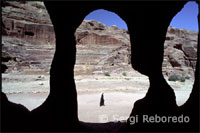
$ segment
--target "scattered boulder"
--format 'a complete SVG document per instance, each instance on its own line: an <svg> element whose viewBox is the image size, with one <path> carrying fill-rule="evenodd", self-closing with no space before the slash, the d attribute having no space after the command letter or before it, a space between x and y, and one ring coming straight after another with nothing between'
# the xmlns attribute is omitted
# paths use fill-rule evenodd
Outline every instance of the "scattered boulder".
<svg viewBox="0 0 200 133"><path fill-rule="evenodd" d="M38 81L36 80L43 80L45 78L44 75L40 75L34 80Z"/></svg>

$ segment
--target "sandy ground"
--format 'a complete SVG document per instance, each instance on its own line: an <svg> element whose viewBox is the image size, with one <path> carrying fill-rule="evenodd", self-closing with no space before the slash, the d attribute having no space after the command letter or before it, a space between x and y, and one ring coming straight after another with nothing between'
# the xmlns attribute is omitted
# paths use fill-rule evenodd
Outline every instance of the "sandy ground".
<svg viewBox="0 0 200 133"><path fill-rule="evenodd" d="M117 75L108 77L103 75L77 76L75 78L78 96L78 113L80 121L102 123L106 122L113 121L125 120L129 115L134 105L135 101L144 97L147 91L149 84L148 77L140 75L136 73L134 76L121 76ZM2 74L2 91L7 94L9 100L13 102L22 104L30 110L32 110L40 105L44 102L47 97L49 93L49 75L32 75L10 74ZM176 101L179 106L185 103L188 98L192 88L193 81L187 79L186 82L180 82L178 81L169 83L174 89L176 96ZM100 107L99 104L102 91L104 94L105 106Z"/></svg>

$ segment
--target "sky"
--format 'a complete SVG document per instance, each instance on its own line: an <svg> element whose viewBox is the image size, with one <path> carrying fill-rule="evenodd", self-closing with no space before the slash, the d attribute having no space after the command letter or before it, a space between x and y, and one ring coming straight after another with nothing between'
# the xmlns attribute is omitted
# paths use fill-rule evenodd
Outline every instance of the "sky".
<svg viewBox="0 0 200 133"><path fill-rule="evenodd" d="M184 7L172 20L170 24L170 26L178 28L184 28L190 30L198 31L198 21L197 17L198 13L198 7L197 3L193 1L194 2L188 2ZM103 9L99 9L92 12L85 17L85 20L94 20L99 21L107 25L108 26L116 25L119 29L123 28L127 29L127 25L126 24L118 15L114 13Z"/></svg>

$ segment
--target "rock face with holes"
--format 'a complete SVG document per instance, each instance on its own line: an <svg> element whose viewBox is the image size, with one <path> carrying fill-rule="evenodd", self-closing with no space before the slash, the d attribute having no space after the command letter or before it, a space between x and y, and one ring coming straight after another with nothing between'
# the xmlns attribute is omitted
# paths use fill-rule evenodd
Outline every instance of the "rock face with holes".
<svg viewBox="0 0 200 133"><path fill-rule="evenodd" d="M16 1L3 1L2 4L2 52L3 58L2 56L3 66L7 66L7 72L19 71L23 71L29 74L40 73L48 73L53 56L55 44L55 36L54 32L53 27L46 9L42 2L30 2L22 1L24 2ZM2 72L6 71L4 69Z"/></svg>
<svg viewBox="0 0 200 133"><path fill-rule="evenodd" d="M107 71L107 72L112 73L121 73L122 71L131 70L130 55L131 52L129 35L127 30L123 29L118 29L115 25L111 26L107 26L104 24L100 22L98 22L94 20L84 20L81 24L77 29L75 33L76 39L77 54L76 59L75 74L79 75L80 74L101 74Z"/></svg>
<svg viewBox="0 0 200 133"><path fill-rule="evenodd" d="M75 74L85 74L100 73L100 71L119 72L126 70L130 70L130 66L131 62L130 63L131 52L129 35L127 30L123 29L119 29L115 26L108 27L104 24L93 20L86 20L82 22L82 23L76 31L75 35L77 44L77 52L76 65ZM178 29L173 27L169 27L168 30L165 42L163 69L165 75L169 76L174 73L178 75L186 75L194 78L194 69L196 65L197 53L197 32L183 29Z"/></svg>
<svg viewBox="0 0 200 133"><path fill-rule="evenodd" d="M55 39L54 32L49 16L43 3L41 2L14 2L4 1L2 5L2 25L3 35L6 35L11 37L22 38L26 41L30 43L38 45L47 44L55 44Z"/></svg>
<svg viewBox="0 0 200 133"><path fill-rule="evenodd" d="M54 51L55 37L53 27L48 14L44 5L42 2L13 2L5 1L2 5L2 56L3 65L2 63L2 72L23 71L29 74L34 73L48 73L53 56ZM107 71L111 73L120 73L127 70L128 71L132 69L131 64L131 52L130 39L128 31L124 29L118 29L115 25L107 27L105 24L92 20L84 20L75 32L77 52L76 59L75 74L101 74ZM174 73L179 74L184 74L193 77L193 70L196 64L197 38L197 32L169 27L168 30L165 43L165 50L163 66L164 75L168 76Z"/></svg>
<svg viewBox="0 0 200 133"><path fill-rule="evenodd" d="M5 1L2 5L2 50L3 54L2 59L3 63L1 68L3 73L7 68L7 72L18 71L24 71L27 73L39 73L48 72L53 56L54 51L55 37L53 27L46 9L42 2L14 2ZM131 70L131 52L130 39L128 31L124 29L118 29L115 25L107 27L105 24L92 20L84 20L75 32L77 52L76 59L75 74L101 74L106 71L117 73L121 73L122 71ZM197 32L183 29L179 29L169 26L165 42L165 50L163 66L164 75L168 76L174 73L182 75L188 75L193 78L193 69L195 68L197 56Z"/></svg>
<svg viewBox="0 0 200 133"><path fill-rule="evenodd" d="M197 56L197 42L198 32L186 30L187 29L178 29L173 27L169 27L168 30L164 46L165 47L164 52L165 50L164 57L163 67L164 73L168 76L169 76L173 74L176 74L180 76L185 76L194 77L194 71L196 66Z"/></svg>

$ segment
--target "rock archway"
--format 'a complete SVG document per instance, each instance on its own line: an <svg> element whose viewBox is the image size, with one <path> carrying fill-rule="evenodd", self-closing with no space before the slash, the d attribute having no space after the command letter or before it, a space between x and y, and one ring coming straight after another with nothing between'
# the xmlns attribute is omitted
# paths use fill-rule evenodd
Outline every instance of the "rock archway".
<svg viewBox="0 0 200 133"><path fill-rule="evenodd" d="M120 28L116 26L120 23L125 23L117 14L101 9L99 9L92 12L84 18L87 18L90 14L97 13L101 14L98 18L102 20L108 21L113 24L109 26L102 22L94 20L86 20L84 19L80 26L76 30L75 34L76 40L76 62L74 70L74 76L76 85L78 104L78 116L80 121L98 123L112 122L121 120L125 121L129 116L131 112L132 108L132 104L139 99L143 98L145 95L149 86L148 77L141 74L133 69L131 65L131 50L130 39L128 31L124 28ZM99 107L100 99L102 93L104 93L105 106ZM118 22L114 22L111 17L118 20ZM125 109L121 110L122 106ZM109 18L106 18L108 14ZM103 15L100 13L105 13Z"/></svg>

